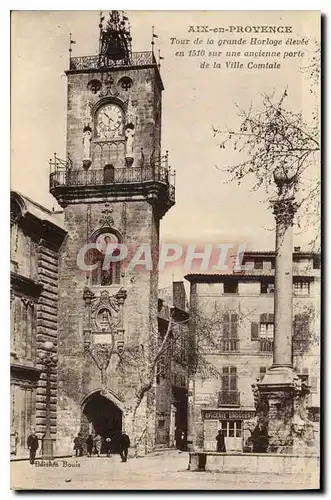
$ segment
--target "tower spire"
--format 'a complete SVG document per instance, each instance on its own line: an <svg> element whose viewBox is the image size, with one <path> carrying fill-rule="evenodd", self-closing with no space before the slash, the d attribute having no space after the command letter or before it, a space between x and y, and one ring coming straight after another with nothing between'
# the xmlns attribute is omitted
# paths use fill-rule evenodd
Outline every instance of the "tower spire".
<svg viewBox="0 0 331 500"><path fill-rule="evenodd" d="M131 44L132 40L130 32L130 27L128 18L123 11L111 10L106 17L101 10L100 14L99 29L100 29L99 46L99 66L127 65L130 64L131 60L132 48Z"/></svg>

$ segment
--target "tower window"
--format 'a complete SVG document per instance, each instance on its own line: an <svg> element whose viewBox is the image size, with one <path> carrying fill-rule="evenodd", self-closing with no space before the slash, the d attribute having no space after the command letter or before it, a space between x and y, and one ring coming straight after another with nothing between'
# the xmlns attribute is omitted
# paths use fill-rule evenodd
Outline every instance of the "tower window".
<svg viewBox="0 0 331 500"><path fill-rule="evenodd" d="M124 76L119 80L119 84L121 88L125 91L127 91L132 87L133 83L132 79L126 76Z"/></svg>
<svg viewBox="0 0 331 500"><path fill-rule="evenodd" d="M94 94L95 94L101 90L102 85L100 81L96 79L92 79L94 80L90 80L87 86L88 89Z"/></svg>

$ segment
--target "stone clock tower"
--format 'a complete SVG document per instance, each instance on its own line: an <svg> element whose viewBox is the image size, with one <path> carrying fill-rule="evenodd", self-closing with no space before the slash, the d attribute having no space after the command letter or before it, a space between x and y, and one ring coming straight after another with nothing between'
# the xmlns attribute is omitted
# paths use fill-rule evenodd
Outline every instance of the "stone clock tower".
<svg viewBox="0 0 331 500"><path fill-rule="evenodd" d="M141 442L145 449L152 447L155 422L155 408L153 388L137 408L137 392L143 383L157 336L157 308L158 276L157 264L160 219L174 203L174 189L170 182L170 174L166 156L161 156L161 95L163 87L158 68L152 52L131 52L131 39L127 18L112 10L107 18L100 17L100 37L99 56L71 57L68 71L67 132L67 161L54 158L50 178L50 191L64 209L67 234L60 253L59 276L58 384L56 454L72 453L73 439L77 432L99 434L103 437L114 436L113 444L116 448L116 437L122 429L137 436L147 426L148 430ZM104 259L109 243L120 244L128 248L128 254L132 256L141 245L147 245L153 258L153 268L131 267L124 262L116 262L116 250L107 266Z"/></svg>

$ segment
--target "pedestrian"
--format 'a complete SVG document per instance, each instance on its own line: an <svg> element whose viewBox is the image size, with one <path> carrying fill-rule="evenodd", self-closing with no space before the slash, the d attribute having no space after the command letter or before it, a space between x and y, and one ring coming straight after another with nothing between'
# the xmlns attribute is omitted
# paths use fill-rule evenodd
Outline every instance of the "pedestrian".
<svg viewBox="0 0 331 500"><path fill-rule="evenodd" d="M79 457L83 455L83 441L82 434L80 431L76 437L75 436L74 443L74 449L76 453L76 457Z"/></svg>
<svg viewBox="0 0 331 500"><path fill-rule="evenodd" d="M123 463L127 461L128 452L128 448L130 447L130 440L128 435L123 432L122 432L119 443L120 447L120 455Z"/></svg>
<svg viewBox="0 0 331 500"><path fill-rule="evenodd" d="M220 429L216 437L217 447L217 452L226 452L225 442L225 438L222 430Z"/></svg>
<svg viewBox="0 0 331 500"><path fill-rule="evenodd" d="M94 444L98 457L100 457L101 448L102 440L100 435L98 433L94 438Z"/></svg>
<svg viewBox="0 0 331 500"><path fill-rule="evenodd" d="M94 445L93 438L93 437L90 433L88 437L86 440L87 452L87 456L90 457L91 457L93 449L93 443Z"/></svg>
<svg viewBox="0 0 331 500"><path fill-rule="evenodd" d="M185 432L183 431L181 431L180 438L180 449L183 451L185 451L186 447L185 438Z"/></svg>
<svg viewBox="0 0 331 500"><path fill-rule="evenodd" d="M111 456L111 439L110 437L106 437L105 442L105 450L108 458L109 457Z"/></svg>
<svg viewBox="0 0 331 500"><path fill-rule="evenodd" d="M268 435L266 427L264 426L260 423L258 423L253 431L251 435L251 440L253 444L253 453L265 453L267 452L268 444Z"/></svg>
<svg viewBox="0 0 331 500"><path fill-rule="evenodd" d="M32 427L31 432L32 433L28 436L27 441L27 446L29 450L29 452L30 464L34 464L36 453L39 446L38 442L38 438L35 433L35 431Z"/></svg>

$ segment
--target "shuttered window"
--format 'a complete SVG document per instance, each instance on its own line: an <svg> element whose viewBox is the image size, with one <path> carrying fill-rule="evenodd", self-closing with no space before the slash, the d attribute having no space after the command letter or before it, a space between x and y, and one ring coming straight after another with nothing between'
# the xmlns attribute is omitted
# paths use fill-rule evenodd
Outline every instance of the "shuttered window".
<svg viewBox="0 0 331 500"><path fill-rule="evenodd" d="M274 335L274 314L270 313L264 313L260 315L260 322L251 322L251 340L268 339L272 340Z"/></svg>
<svg viewBox="0 0 331 500"><path fill-rule="evenodd" d="M228 339L233 338L237 338L238 336L238 320L239 318L237 313L229 314L231 313L225 313L222 318L223 322L223 329L222 327L223 338Z"/></svg>

